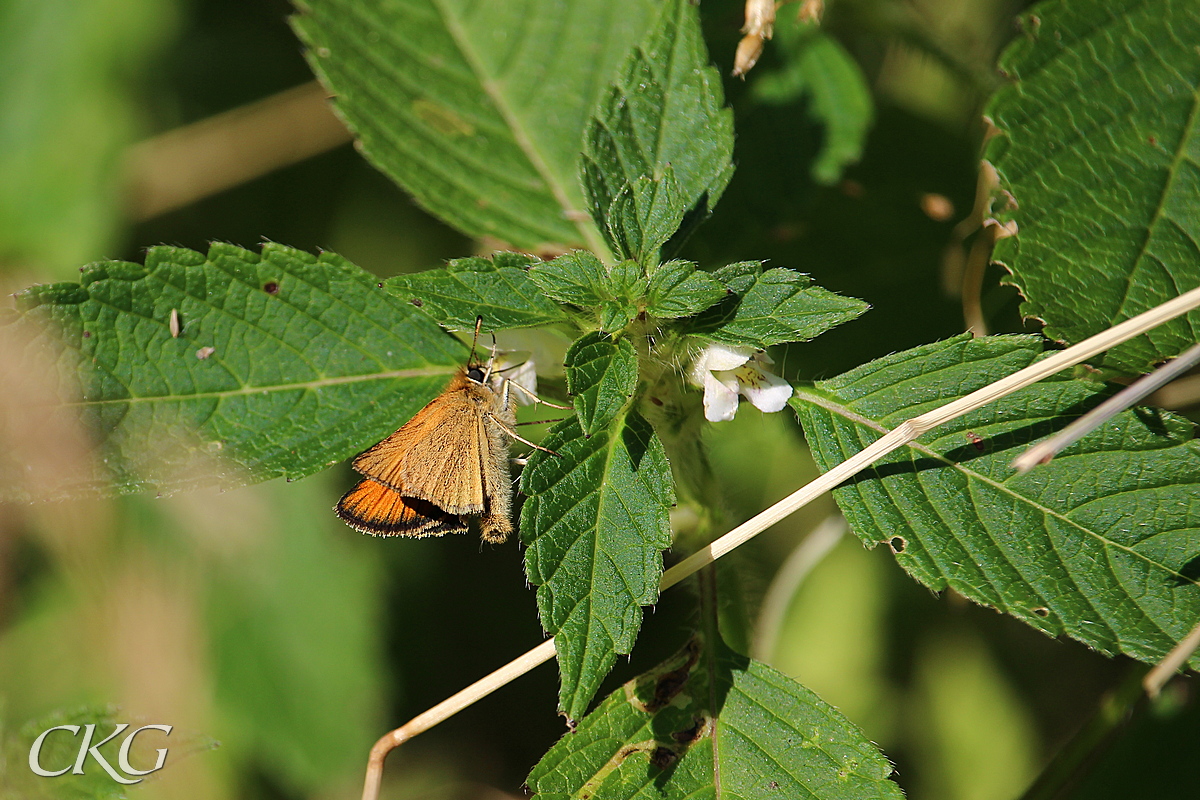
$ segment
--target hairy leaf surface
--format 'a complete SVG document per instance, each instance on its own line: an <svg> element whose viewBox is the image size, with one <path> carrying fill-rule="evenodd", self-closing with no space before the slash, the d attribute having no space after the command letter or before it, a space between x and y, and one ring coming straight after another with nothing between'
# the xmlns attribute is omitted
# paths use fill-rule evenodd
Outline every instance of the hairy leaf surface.
<svg viewBox="0 0 1200 800"><path fill-rule="evenodd" d="M1028 444L1060 428L1104 399L1108 392L1094 382L1059 377L1046 380L929 433L833 493L859 537L867 544L890 543L901 565L923 584L935 590L950 588L980 604L1000 609L1051 635L1066 634L1106 654L1123 653L1149 662L1161 658L1200 619L1200 446L1190 422L1167 413L1144 410L1126 412L1032 472L1018 476L1008 463ZM1026 366L1041 357L1041 337L1003 336L975 339L965 336L889 356L808 389L798 389L792 401L819 466L826 471L900 423Z"/></svg>
<svg viewBox="0 0 1200 800"><path fill-rule="evenodd" d="M996 95L987 110L1002 133L991 140L989 155L1016 204L1001 215L1018 223L1018 236L1000 241L996 253L1013 271L1013 280L1027 300L1021 312L1045 320L1047 336L1075 343L1200 284L1200 100L1200 6L1190 0L1056 0L1040 4L1000 62L1014 82ZM1194 311L1108 352L1099 363L1130 373L1140 373L1200 340L1200 311Z"/></svg>
<svg viewBox="0 0 1200 800"><path fill-rule="evenodd" d="M452 260L446 268L396 276L385 281L385 286L396 295L419 308L443 326L468 330L474 327L477 317L483 316L483 330L488 331L537 326L567 320L567 315L530 280L526 270L538 261L535 257L517 253L496 253L491 260L477 257Z"/></svg>
<svg viewBox="0 0 1200 800"><path fill-rule="evenodd" d="M697 636L676 656L614 692L544 756L527 780L539 800L565 800L586 797L622 800L652 796L674 798L805 798L809 800L866 800L903 798L899 787L888 779L893 767L852 723L806 688L768 666L735 653L719 641L709 643Z"/></svg>
<svg viewBox="0 0 1200 800"><path fill-rule="evenodd" d="M181 248L157 247L148 251L145 266L126 262L99 262L84 269L81 282L36 286L17 296L24 313L0 333L25 345L30 369L57 372L60 402L51 413L83 424L100 446L100 456L90 468L66 477L62 486L24 487L6 480L10 493L44 496L83 490L170 490L204 484L236 485L282 476L296 479L342 460L391 432L443 388L454 369L466 360L465 348L415 308L379 287L374 277L334 254L312 255L269 243L260 254L218 243L206 255ZM172 336L172 311L178 314L179 336Z"/></svg>
<svg viewBox="0 0 1200 800"><path fill-rule="evenodd" d="M629 654L641 623L641 607L656 602L662 569L662 551L672 543L668 515L674 499L670 468L663 447L649 423L632 411L587 437L574 417L556 426L542 444L559 455L535 451L522 474L521 487L528 497L521 511L520 526L529 581L538 586L537 601L543 627L556 637L561 678L560 709L571 719L580 719L618 654Z"/></svg>
<svg viewBox="0 0 1200 800"><path fill-rule="evenodd" d="M638 383L638 368L637 355L632 344L625 338L614 339L598 331L585 335L572 344L566 355L564 366L568 392L572 397L577 417L585 434L590 435L608 426L628 403L632 397Z"/></svg>
<svg viewBox="0 0 1200 800"><path fill-rule="evenodd" d="M647 293L647 311L654 316L664 318L674 318L691 316L710 307L727 296L730 290L709 273L695 269L695 264L685 261L670 261L661 265L651 277Z"/></svg>
<svg viewBox="0 0 1200 800"><path fill-rule="evenodd" d="M433 213L473 237L491 236L526 250L548 244L602 247L602 241L586 215L577 175L579 145L587 118L632 46L646 35L655 3L649 0L614 3L603 0L582 0L563 4L517 0L481 4L467 0L401 0L385 3L356 0L303 0L293 26L308 47L312 68L335 96L335 108L355 133L365 156Z"/></svg>
<svg viewBox="0 0 1200 800"><path fill-rule="evenodd" d="M813 284L807 275L785 268L773 268L762 272L757 262L743 262L719 269L712 274L727 286L731 293L726 299L701 314L688 324L687 331L729 345L763 348L776 344L808 340L865 312L870 306L861 300L841 296Z"/></svg>
<svg viewBox="0 0 1200 800"><path fill-rule="evenodd" d="M633 50L587 125L582 162L582 179L591 214L618 255L645 263L657 261L656 250L673 234L686 213L693 210L702 218L715 205L731 176L733 141L732 112L725 107L719 74L709 64L695 5L687 0L665 0L650 36Z"/></svg>

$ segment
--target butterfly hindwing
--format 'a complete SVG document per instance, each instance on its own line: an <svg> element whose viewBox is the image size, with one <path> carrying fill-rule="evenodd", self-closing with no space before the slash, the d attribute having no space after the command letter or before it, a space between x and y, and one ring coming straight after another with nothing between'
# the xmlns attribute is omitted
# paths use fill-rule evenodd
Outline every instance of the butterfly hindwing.
<svg viewBox="0 0 1200 800"><path fill-rule="evenodd" d="M428 501L406 497L383 484L368 478L361 481L342 497L335 508L336 513L348 524L361 532L381 536L424 537L466 532L468 528L466 520L460 516L447 512Z"/></svg>

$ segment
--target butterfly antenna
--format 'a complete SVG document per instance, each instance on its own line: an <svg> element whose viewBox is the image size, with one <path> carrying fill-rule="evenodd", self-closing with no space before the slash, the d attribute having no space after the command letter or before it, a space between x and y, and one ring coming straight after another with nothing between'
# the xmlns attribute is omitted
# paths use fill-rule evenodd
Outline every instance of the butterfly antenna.
<svg viewBox="0 0 1200 800"><path fill-rule="evenodd" d="M476 347L483 320L481 315L476 318L469 363L473 365L477 363L476 358Z"/></svg>
<svg viewBox="0 0 1200 800"><path fill-rule="evenodd" d="M484 381L486 383L492 374L496 360L498 349L495 334L491 333L492 343L491 353L485 374Z"/></svg>

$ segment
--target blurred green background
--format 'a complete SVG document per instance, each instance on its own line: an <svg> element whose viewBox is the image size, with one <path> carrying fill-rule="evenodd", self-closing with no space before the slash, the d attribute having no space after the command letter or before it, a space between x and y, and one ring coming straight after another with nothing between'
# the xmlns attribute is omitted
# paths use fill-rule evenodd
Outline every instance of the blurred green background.
<svg viewBox="0 0 1200 800"><path fill-rule="evenodd" d="M329 509L353 479L345 465L294 484L273 483L221 494L96 499L42 506L0 506L0 733L12 739L27 721L94 703L118 705L116 718L175 724L171 766L130 795L148 798L346 798L358 796L367 751L375 738L543 640L516 544L483 548L472 536L420 541L370 539L342 525ZM131 144L312 80L280 0L0 0L0 278L11 291L34 282L71 279L80 265L102 258L140 259L144 247L163 242L202 250L214 239L251 247L264 240L336 251L381 276L433 267L479 247L425 214L346 145L170 212L137 222L127 164ZM775 354L786 374L799 380L831 376L871 358L960 332L965 326L955 277L971 241L955 228L973 206L981 136L980 109L994 85L991 63L1012 31L1019 0L834 0L825 25L861 65L876 105L862 160L829 186L809 176L825 132L804 99L766 105L750 95L755 80L726 82L738 127L737 174L715 215L683 253L707 266L760 257L812 273L819 284L870 301L871 313L816 340ZM911 797L934 800L999 800L1016 797L1110 690L1137 669L947 595L935 597L904 576L883 548L868 552L840 528L828 497L733 554L730 568L763 607L747 637L755 654L801 680L844 711L897 763L897 779ZM389 798L497 798L520 794L526 772L565 728L555 711L556 671L545 665L392 754L384 783ZM731 522L747 518L813 477L814 469L793 420L744 407L735 422L709 426L708 438ZM1194 707L1164 704L1127 734L1105 767L1125 780L1172 780L1172 755L1200 732ZM670 653L687 633L694 602L686 589L672 592L649 614L635 654L608 679L611 689ZM706 0L702 6L712 57L727 74L741 26L741 2ZM992 332L1020 330L1015 297L991 266L984 275L983 310ZM1169 795L1119 793L1121 782L1096 772L1078 797ZM18 394L22 377L0 358L6 394ZM780 69L780 52L770 44L756 73ZM0 403L7 433L21 425L12 403ZM25 769L16 755L2 769Z"/></svg>

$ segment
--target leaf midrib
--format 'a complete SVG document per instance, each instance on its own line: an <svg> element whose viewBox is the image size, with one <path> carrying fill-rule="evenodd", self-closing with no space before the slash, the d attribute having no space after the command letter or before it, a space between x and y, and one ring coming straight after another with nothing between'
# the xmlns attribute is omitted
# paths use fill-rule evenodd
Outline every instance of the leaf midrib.
<svg viewBox="0 0 1200 800"><path fill-rule="evenodd" d="M331 377L295 383L261 386L242 386L236 389L180 395L151 395L99 400L86 400L62 403L57 407L88 407L112 404L122 404L144 402L182 402L200 399L222 398L227 397L283 391L318 389L328 386L375 380L387 380L414 377L434 377L452 374L458 368L450 366L407 369L357 375Z"/></svg>
<svg viewBox="0 0 1200 800"><path fill-rule="evenodd" d="M1027 496L1013 490L1007 486L949 459L916 441L911 441L906 446L957 470L969 479L975 479L1016 500L1048 516L1058 520L1107 546L1123 551L1183 582L1200 587L1200 579L1191 578L1152 559L1129 546L1115 542L1084 526L1057 510L1034 501ZM856 424L872 429L881 435L889 433L889 429L805 388L798 387L794 390L796 397Z"/></svg>
<svg viewBox="0 0 1200 800"><path fill-rule="evenodd" d="M549 166L536 147L517 112L509 103L496 78L488 73L478 53L471 43L462 20L450 10L448 0L431 0L432 4L441 16L447 31L458 47L469 67L476 76L483 90L493 102L496 109L509 126L514 141L546 184L565 216L573 225L589 248L598 255L607 252L603 242L594 226L571 212L578 211L569 200L569 192Z"/></svg>
<svg viewBox="0 0 1200 800"><path fill-rule="evenodd" d="M1180 165L1187 155L1188 145L1196 131L1197 120L1200 116L1200 86L1194 86L1192 92L1192 107L1168 170L1168 177L1159 196L1152 219L1146 227L1145 234L1133 263L1133 269L1135 274L1142 264L1164 214L1167 199L1176 183L1180 173ZM1122 319L1132 288L1135 284L1133 273L1124 283L1124 289L1121 299L1111 319L1113 324ZM1170 278L1176 293L1182 293L1176 281L1174 271L1167 269L1166 274ZM1193 245L1200 248L1200 243L1193 241Z"/></svg>

